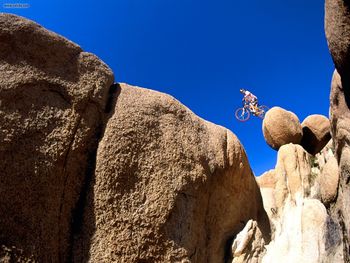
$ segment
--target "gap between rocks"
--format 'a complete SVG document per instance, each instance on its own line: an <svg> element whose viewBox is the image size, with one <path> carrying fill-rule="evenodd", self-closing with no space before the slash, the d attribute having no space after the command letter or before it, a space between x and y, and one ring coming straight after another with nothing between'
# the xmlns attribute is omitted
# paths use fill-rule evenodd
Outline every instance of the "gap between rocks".
<svg viewBox="0 0 350 263"><path fill-rule="evenodd" d="M91 139L94 140L94 145L88 155L87 161L87 165L85 175L78 200L72 212L72 218L70 228L69 244L67 258L67 262L74 262L74 250L76 239L81 233L84 219L84 214L87 202L88 195L90 190L93 186L92 183L94 179L95 173L96 163L97 157L97 153L100 141L103 137L106 126L109 120L114 113L114 109L121 90L119 83L115 83L110 86L108 95L104 111L100 113L100 122L95 133L95 137ZM87 258L84 254L83 259ZM88 251L84 252L88 254ZM90 246L90 243L87 245Z"/></svg>

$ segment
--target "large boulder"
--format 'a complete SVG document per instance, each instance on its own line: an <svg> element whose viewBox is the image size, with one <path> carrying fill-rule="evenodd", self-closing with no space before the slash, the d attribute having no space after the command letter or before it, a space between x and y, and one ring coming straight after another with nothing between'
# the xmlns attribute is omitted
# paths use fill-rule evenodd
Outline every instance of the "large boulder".
<svg viewBox="0 0 350 263"><path fill-rule="evenodd" d="M343 248L344 254L343 253L344 262L350 262L350 183L350 91L350 2L347 0L326 0L325 11L325 27L328 44L336 69L333 75L330 100L331 105L330 110L331 132L335 148L336 158L338 162L339 172L339 177L338 192L335 202L330 208L332 218L338 228L342 229Z"/></svg>
<svg viewBox="0 0 350 263"><path fill-rule="evenodd" d="M14 15L0 14L0 168L1 172L0 189L0 261L5 263L7 257L16 262L30 260L41 262L68 262L71 248L74 216L84 180L94 170L88 164L96 149L101 119L101 115L104 111L109 88L113 81L113 75L110 69L94 55L82 51L80 47L60 36L48 31L32 21Z"/></svg>
<svg viewBox="0 0 350 263"><path fill-rule="evenodd" d="M341 262L342 254L342 245L340 237L340 228L335 225L333 220L328 216L326 208L319 198L320 194L314 191L320 191L319 183L320 181L320 173L316 173L313 169L317 167L319 170L323 171L331 161L334 156L331 152L323 155L327 160L316 164L315 157L307 153L300 145L289 144L283 146L279 149L276 166L274 170L267 173L259 180L265 208L273 209L273 213L268 213L270 219L273 239L266 247L266 252L262 259L262 263L277 262L298 262L307 263L311 262L315 263L324 262ZM324 184L320 187L326 187L333 184Z"/></svg>
<svg viewBox="0 0 350 263"><path fill-rule="evenodd" d="M107 124L103 138L98 147L95 179L91 187L84 216L84 224L80 239L76 242L75 261L82 262L221 262L230 257L230 243L235 235L242 230L247 221L251 219L263 223L264 215L261 196L244 151L236 136L226 129L202 120L173 98L168 95L146 89L121 84L114 111ZM269 230L268 220L260 228L267 237Z"/></svg>
<svg viewBox="0 0 350 263"><path fill-rule="evenodd" d="M279 149L277 159L277 163L275 169L275 176L276 180L275 187L276 209L277 211L281 211L287 199L295 203L297 199L309 196L311 191L311 161L308 153L299 145L291 144L287 144L289 145L284 145Z"/></svg>
<svg viewBox="0 0 350 263"><path fill-rule="evenodd" d="M332 138L334 142L336 157L339 169L339 177L338 194L335 203L332 207L331 211L335 222L340 226L343 231L344 257L346 262L350 261L350 251L349 249L350 239L348 234L350 230L350 172L350 111L349 104L350 98L345 91L344 87L343 78L338 74L337 70L335 70L332 81L331 94L330 102L331 102L330 112L331 128Z"/></svg>
<svg viewBox="0 0 350 263"><path fill-rule="evenodd" d="M308 116L301 124L303 133L302 141L301 139L301 144L310 154L314 155L320 152L324 146L328 143L331 138L330 131L330 122L328 118L322 115L316 114Z"/></svg>
<svg viewBox="0 0 350 263"><path fill-rule="evenodd" d="M301 140L302 136L302 129L298 117L292 112L279 107L274 107L266 113L263 123L263 131L264 137L268 145L277 150L283 145L290 143L298 144Z"/></svg>
<svg viewBox="0 0 350 263"><path fill-rule="evenodd" d="M349 76L350 64L350 2L347 0L325 0L325 31L327 39L329 49L333 59L336 68L342 77L346 78L348 83Z"/></svg>

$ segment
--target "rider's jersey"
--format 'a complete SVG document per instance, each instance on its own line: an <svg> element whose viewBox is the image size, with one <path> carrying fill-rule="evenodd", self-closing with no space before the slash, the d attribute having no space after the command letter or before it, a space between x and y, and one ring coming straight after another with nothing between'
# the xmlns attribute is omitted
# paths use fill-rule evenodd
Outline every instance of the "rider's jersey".
<svg viewBox="0 0 350 263"><path fill-rule="evenodd" d="M257 100L257 97L255 95L248 91L245 91L244 94L244 100L246 100L248 102L253 102Z"/></svg>

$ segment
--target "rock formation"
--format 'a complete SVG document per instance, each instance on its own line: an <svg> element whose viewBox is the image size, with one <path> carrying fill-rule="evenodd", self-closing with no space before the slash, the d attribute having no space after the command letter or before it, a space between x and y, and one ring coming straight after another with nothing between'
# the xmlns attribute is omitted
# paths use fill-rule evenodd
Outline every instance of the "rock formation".
<svg viewBox="0 0 350 263"><path fill-rule="evenodd" d="M241 232L237 234L231 248L233 257L232 263L241 263L250 262L252 263L261 262L263 256L265 252L265 240L261 231L256 221L252 220L249 220Z"/></svg>
<svg viewBox="0 0 350 263"><path fill-rule="evenodd" d="M342 233L344 258L344 262L350 262L350 205L350 152L349 154L350 144L350 74L350 5L349 1L341 0L326 0L326 10L325 27L328 44L336 69L333 76L331 88L330 108L331 132L335 147L336 156L339 168L339 182L338 193L335 203L331 205L329 209L336 226L341 229Z"/></svg>
<svg viewBox="0 0 350 263"><path fill-rule="evenodd" d="M95 178L89 197L89 206L85 213L86 223L94 216L95 224L87 223L83 228L82 244L95 227L95 232L91 235L90 254L90 262L112 261L123 262L224 262L225 252L225 244L243 227L242 223L252 219L259 221L263 210L259 191L242 147L236 137L226 129L204 121L196 116L172 97L153 91L121 84L114 111L107 124L103 138L98 147ZM82 245L82 252L89 249Z"/></svg>
<svg viewBox="0 0 350 263"><path fill-rule="evenodd" d="M327 39L329 49L333 59L336 68L341 76L348 79L349 75L350 65L350 52L349 48L350 42L350 4L348 0L325 0L325 31Z"/></svg>
<svg viewBox="0 0 350 263"><path fill-rule="evenodd" d="M257 178L264 201L264 206L269 216L272 229L272 241L266 245L266 253L262 258L262 262L299 262L304 263L315 262L343 262L341 231L335 225L325 206L330 205L334 199L338 177L337 170L328 169L333 166L335 160L331 144L314 157L306 152L300 145L290 144L282 146L279 150L277 163L275 169Z"/></svg>
<svg viewBox="0 0 350 263"><path fill-rule="evenodd" d="M338 164L336 159L333 153L333 141L330 141L327 145L313 160L314 161L312 173L320 175L317 178L317 182L319 186L320 199L324 205L328 208L335 200L338 194L339 174Z"/></svg>
<svg viewBox="0 0 350 263"><path fill-rule="evenodd" d="M230 262L234 263L307 262L350 262L349 250L350 216L350 70L350 4L343 0L326 0L326 13L325 26L328 43L336 68L332 79L330 121L325 116L313 115L305 119L301 126L296 114L275 106L267 113L263 122L263 133L268 144L279 152L276 167L257 179L259 187L252 173L244 150L237 137L226 129L201 119L172 97L162 93L125 84L113 84L113 72L94 55L82 51L79 46L29 20L9 14L0 14L0 168L1 172L0 189L0 262ZM329 128L333 137L329 143Z"/></svg>
<svg viewBox="0 0 350 263"><path fill-rule="evenodd" d="M301 144L305 150L307 150L310 154L314 155L321 151L324 146L328 143L331 138L330 131L330 122L328 118L322 115L316 114L307 117L301 124L303 132L303 136L301 142Z"/></svg>
<svg viewBox="0 0 350 263"><path fill-rule="evenodd" d="M299 144L302 138L302 130L299 119L294 113L279 107L273 107L267 112L263 121L263 131L264 137L268 145L277 150L283 145L290 143Z"/></svg>
<svg viewBox="0 0 350 263"><path fill-rule="evenodd" d="M267 112L263 122L263 131L264 137L268 145L277 151L282 146L290 143L299 144L312 155L314 155L321 151L324 146L328 143L331 138L330 131L330 123L328 118L322 115L316 114L308 116L301 125L298 118L293 112L278 107L274 107Z"/></svg>
<svg viewBox="0 0 350 263"><path fill-rule="evenodd" d="M260 193L243 148L236 136L224 128L202 120L173 98L162 93L126 85L112 85L113 75L110 69L94 55L82 51L79 46L45 29L33 22L13 15L0 14L0 128L0 168L2 172L0 183L0 261L79 262L223 262L232 258L230 247L235 237L250 220L254 220L254 236L258 236L260 243L269 241L269 222L263 207ZM254 253L246 258L258 258Z"/></svg>
<svg viewBox="0 0 350 263"><path fill-rule="evenodd" d="M0 21L0 142L0 168L1 172L0 189L1 194L0 207L0 255L16 255L21 254L21 258L31 258L43 262L65 262L69 255L74 214L85 177L91 172L90 159L96 147L98 135L110 85L113 83L113 75L110 69L94 55L82 51L79 46L57 35L46 30L34 22L10 14L0 14Z"/></svg>

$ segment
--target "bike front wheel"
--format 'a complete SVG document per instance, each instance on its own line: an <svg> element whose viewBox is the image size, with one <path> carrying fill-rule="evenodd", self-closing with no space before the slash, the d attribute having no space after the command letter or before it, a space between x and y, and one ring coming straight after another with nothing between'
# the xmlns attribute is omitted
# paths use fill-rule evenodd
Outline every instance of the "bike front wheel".
<svg viewBox="0 0 350 263"><path fill-rule="evenodd" d="M258 117L262 119L264 119L266 113L269 109L270 108L264 105L260 105L262 106L259 106L259 112Z"/></svg>
<svg viewBox="0 0 350 263"><path fill-rule="evenodd" d="M235 111L235 115L236 119L242 122L246 121L250 118L250 114L249 110L248 110L244 108L239 108Z"/></svg>

